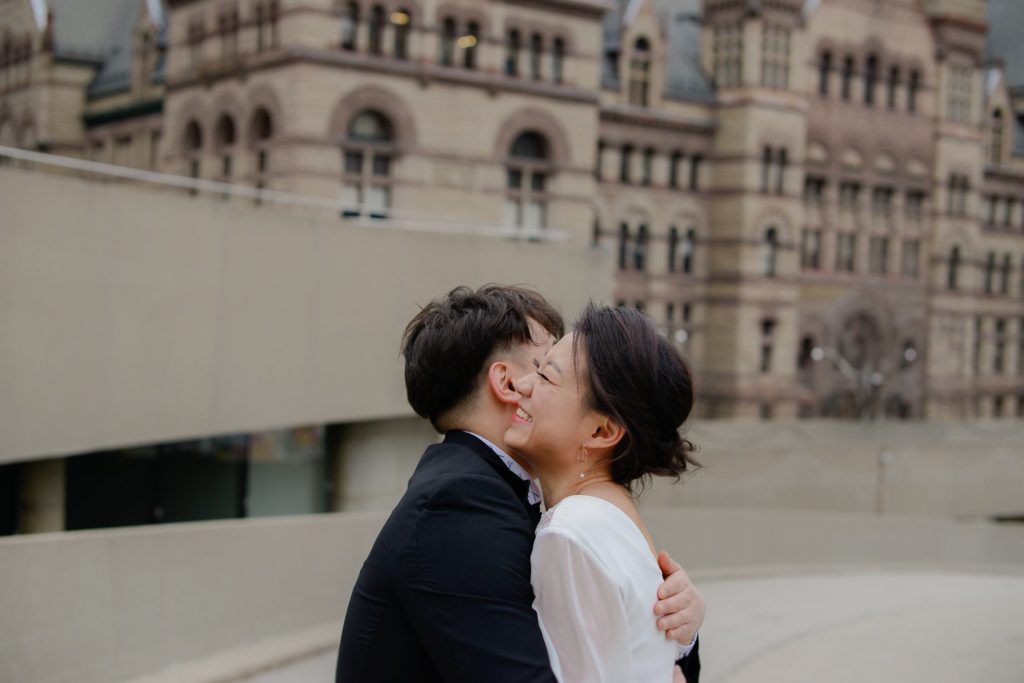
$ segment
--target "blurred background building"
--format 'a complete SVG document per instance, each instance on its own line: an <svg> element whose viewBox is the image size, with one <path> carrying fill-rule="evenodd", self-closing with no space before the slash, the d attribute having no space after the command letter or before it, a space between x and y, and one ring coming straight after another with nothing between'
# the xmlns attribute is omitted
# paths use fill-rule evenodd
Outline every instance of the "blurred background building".
<svg viewBox="0 0 1024 683"><path fill-rule="evenodd" d="M237 526L52 535L37 546L12 537L0 578L14 585L38 574L38 591L0 600L0 613L39 613L38 634L0 623L0 675L45 670L34 638L51 639L48 600L61 565L102 567L123 582L175 583L185 558L222 556L195 563L197 613L301 576L315 596L291 613L288 594L246 622L195 619L164 595L162 607L113 609L117 638L88 646L127 654L99 665L85 649L65 667L85 680L120 680L161 665L333 619L347 591L287 557L320 557L346 577L357 569L378 518L326 515L289 522L252 517L389 510L432 431L406 407L397 350L402 328L418 305L460 283L530 282L572 316L589 297L635 307L649 315L690 360L697 378L697 438L714 464L691 488L655 488L646 500L663 508L757 508L753 517L709 516L684 539L699 568L809 560L1024 562L1006 532L830 518L851 542L840 549L815 523L821 513L1001 520L1024 517L1019 429L1024 407L1024 2L1012 0L0 0L0 461L0 536L247 517ZM195 630L188 648L153 651L123 645L159 622L168 635ZM102 637L87 623L102 607L79 606L82 624L61 613L69 637ZM251 579L250 592L218 583L225 567ZM742 551L720 544L727 537L750 543ZM679 519L667 513L662 528L675 534Z"/></svg>

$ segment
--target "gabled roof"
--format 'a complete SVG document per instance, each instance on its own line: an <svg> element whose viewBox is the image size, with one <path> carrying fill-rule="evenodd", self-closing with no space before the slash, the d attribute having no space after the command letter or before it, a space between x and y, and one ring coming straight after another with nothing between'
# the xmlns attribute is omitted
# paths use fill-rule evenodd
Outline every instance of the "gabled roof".
<svg viewBox="0 0 1024 683"><path fill-rule="evenodd" d="M1024 3L1020 0L988 0L987 7L988 30L986 46L986 58L990 61L1003 61L1008 88L1012 90L1024 90L1024 41L1021 37L1024 33Z"/></svg>
<svg viewBox="0 0 1024 683"><path fill-rule="evenodd" d="M656 12L663 21L667 38L666 55L666 84L664 93L666 97L706 102L712 100L714 92L710 80L703 71L700 65L701 0L652 0ZM614 57L621 53L622 48L620 44L623 24L628 18L627 14L635 14L640 0L616 0L616 7L605 15L603 34L602 86L618 90L620 83Z"/></svg>
<svg viewBox="0 0 1024 683"><path fill-rule="evenodd" d="M127 0L129 7L119 15L113 29L110 42L110 47L102 67L87 90L87 95L92 98L127 90L131 87L134 32L139 20L139 14L143 9L141 0ZM158 31L155 37L158 45L164 45L166 38L166 27L162 22L162 7L157 0L157 16L153 14L152 0L148 0L146 9L157 24ZM164 59L161 58L152 77L157 81L163 78Z"/></svg>

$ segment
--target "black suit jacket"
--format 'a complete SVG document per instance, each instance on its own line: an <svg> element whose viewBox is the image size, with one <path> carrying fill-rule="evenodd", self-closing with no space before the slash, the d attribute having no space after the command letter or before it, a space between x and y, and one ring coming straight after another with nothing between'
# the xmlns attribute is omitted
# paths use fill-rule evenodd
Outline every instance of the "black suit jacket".
<svg viewBox="0 0 1024 683"><path fill-rule="evenodd" d="M512 473L486 444L466 432L452 431L441 443L428 447L409 482L408 488L382 529L356 581L344 623L336 671L336 683L431 682L556 683L532 603L534 598L530 578L530 559L539 509L527 503L528 484ZM693 654L686 662L700 664Z"/></svg>

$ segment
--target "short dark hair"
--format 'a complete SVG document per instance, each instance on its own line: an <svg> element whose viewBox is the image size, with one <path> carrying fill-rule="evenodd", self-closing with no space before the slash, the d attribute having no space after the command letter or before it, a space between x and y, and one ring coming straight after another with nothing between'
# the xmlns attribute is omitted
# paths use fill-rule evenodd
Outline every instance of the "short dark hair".
<svg viewBox="0 0 1024 683"><path fill-rule="evenodd" d="M439 432L445 430L440 421L443 416L464 404L474 393L480 373L493 353L532 340L528 319L533 319L557 339L565 333L561 314L536 291L527 287L489 284L475 290L465 286L456 287L445 296L428 304L408 323L403 336L402 353L405 359L405 379L408 402L417 414L428 419Z"/></svg>
<svg viewBox="0 0 1024 683"><path fill-rule="evenodd" d="M575 325L574 358L585 358L587 366L586 387L588 407L614 418L627 432L614 449L611 462L612 480L637 494L654 476L669 476L678 481L683 471L701 466L690 454L697 450L693 443L680 435L679 429L691 412L694 402L692 374L687 364L672 345L657 332L650 320L635 310L624 308L597 307L591 302Z"/></svg>

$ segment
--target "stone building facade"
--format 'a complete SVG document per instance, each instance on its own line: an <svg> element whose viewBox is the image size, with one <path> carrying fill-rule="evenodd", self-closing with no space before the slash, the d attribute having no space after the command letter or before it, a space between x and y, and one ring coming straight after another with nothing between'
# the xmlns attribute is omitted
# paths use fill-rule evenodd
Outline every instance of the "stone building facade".
<svg viewBox="0 0 1024 683"><path fill-rule="evenodd" d="M338 199L339 221L433 221L563 230L574 240L615 252L614 301L644 309L697 368L699 408L708 417L1024 417L1024 48L1024 6L1014 0L391 0L0 0L0 143L182 175Z"/></svg>

